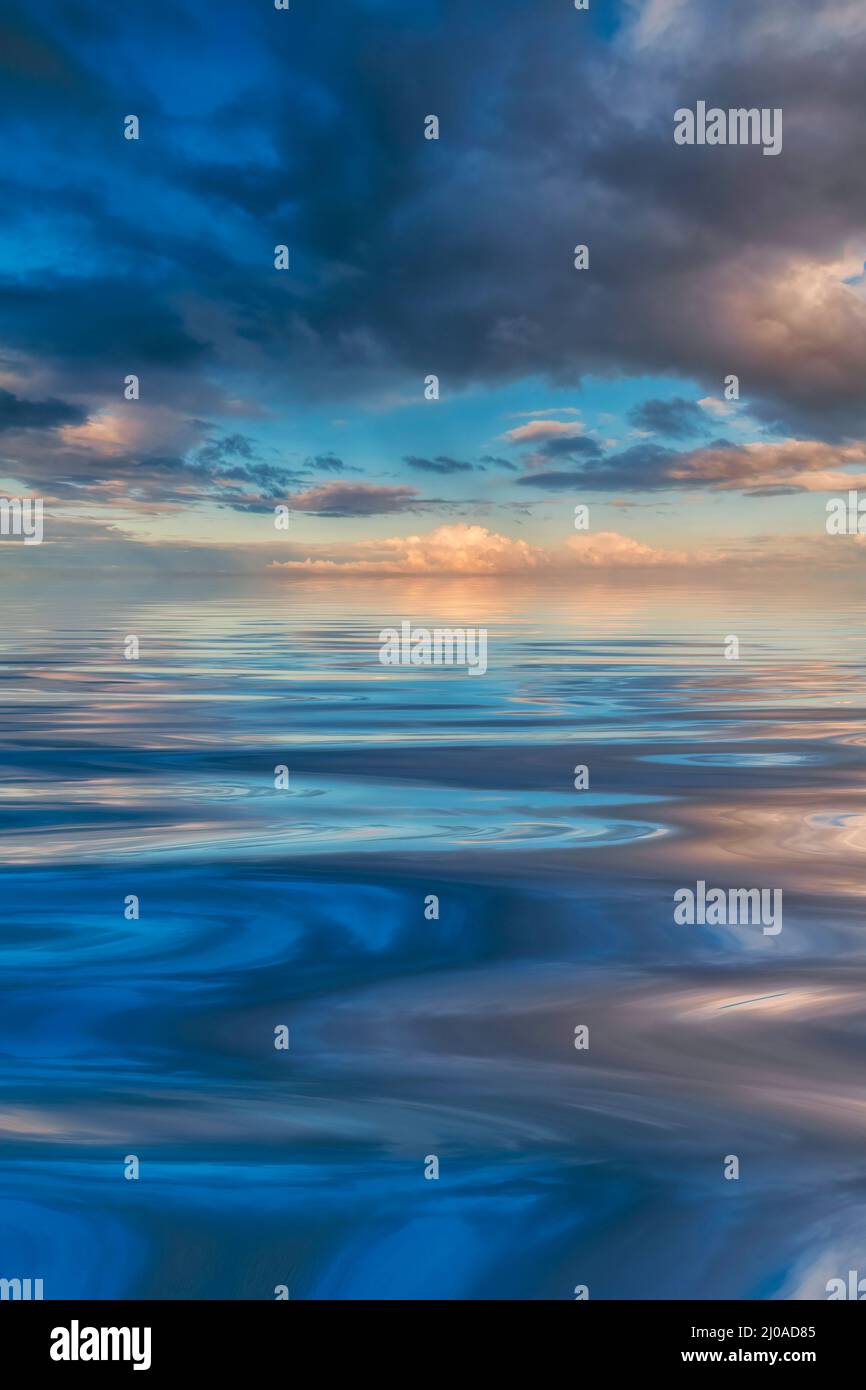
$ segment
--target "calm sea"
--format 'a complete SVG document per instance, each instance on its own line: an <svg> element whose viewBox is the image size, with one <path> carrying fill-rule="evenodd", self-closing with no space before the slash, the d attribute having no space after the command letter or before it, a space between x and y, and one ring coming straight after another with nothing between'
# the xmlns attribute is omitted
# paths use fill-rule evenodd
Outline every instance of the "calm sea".
<svg viewBox="0 0 866 1390"><path fill-rule="evenodd" d="M701 588L692 572L684 580L520 586L489 580L195 582L169 577L13 592L2 637L2 908L0 924L0 1276L43 1278L46 1298L271 1298L282 1284L294 1299L568 1299L584 1284L592 1298L823 1298L826 1280L866 1266L866 1135L863 868L866 845L863 604L858 595L793 593L785 581ZM379 630L401 623L487 628L489 671L391 668L379 664ZM783 890L783 929L675 924L673 894L696 885ZM138 636L140 659L124 659L124 638ZM740 659L724 658L728 637L739 637ZM274 1048L277 1028L289 1028L289 1049ZM288 768L288 789L275 789L276 767Z"/></svg>

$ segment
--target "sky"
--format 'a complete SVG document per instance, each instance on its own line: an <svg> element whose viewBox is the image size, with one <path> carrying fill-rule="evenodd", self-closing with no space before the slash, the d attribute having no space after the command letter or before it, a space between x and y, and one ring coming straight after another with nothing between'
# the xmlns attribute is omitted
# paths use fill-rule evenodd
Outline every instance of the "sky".
<svg viewBox="0 0 866 1390"><path fill-rule="evenodd" d="M866 483L866 212L863 0L645 0L592 0L587 12L564 0L292 0L287 12L260 0L138 0L116 7L84 0L38 7L12 2L0 9L2 227L0 231L0 486L6 496L44 497L46 538L37 562L48 567L251 572L290 581L295 574L501 573L812 565L843 569L860 563L862 538L826 536L825 502ZM697 104L783 110L783 150L768 158L759 146L677 145L674 111ZM3 559L34 566L36 548L2 544ZM139 377L140 399L123 399L127 375ZM575 531L575 506L589 506L589 528ZM139 117L139 139L123 137L128 115ZM588 268L574 268L575 246L589 247ZM439 140L424 138L428 115L439 118ZM275 268L275 247L288 247L289 269ZM724 398L729 375L739 378L739 400ZM275 529L278 505L289 507L288 530ZM439 399L424 398L429 376L438 377Z"/></svg>

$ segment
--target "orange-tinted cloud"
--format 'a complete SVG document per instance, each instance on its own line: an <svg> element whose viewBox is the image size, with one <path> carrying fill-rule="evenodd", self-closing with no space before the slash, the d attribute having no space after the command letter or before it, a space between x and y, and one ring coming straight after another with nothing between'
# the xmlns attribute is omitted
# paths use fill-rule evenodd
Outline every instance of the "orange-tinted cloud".
<svg viewBox="0 0 866 1390"><path fill-rule="evenodd" d="M566 422L547 419L537 419L506 431L500 438L513 444L536 443L540 441L563 437L572 437L582 432L584 427L581 423L570 421Z"/></svg>
<svg viewBox="0 0 866 1390"><path fill-rule="evenodd" d="M866 474L850 474L841 470L856 465L866 468L866 443L830 444L813 440L788 439L780 442L760 442L734 446L718 446L695 450L680 456L666 473L674 487L689 483L698 483L714 489L796 488L808 491L822 491L866 485Z"/></svg>
<svg viewBox="0 0 866 1390"><path fill-rule="evenodd" d="M310 556L304 560L277 562L273 567L307 573L332 574L502 574L584 566L599 567L680 565L688 558L681 552L658 550L616 532L582 533L569 539L564 546L548 549L474 525L458 523L441 526L427 533L358 542L344 546L339 557Z"/></svg>

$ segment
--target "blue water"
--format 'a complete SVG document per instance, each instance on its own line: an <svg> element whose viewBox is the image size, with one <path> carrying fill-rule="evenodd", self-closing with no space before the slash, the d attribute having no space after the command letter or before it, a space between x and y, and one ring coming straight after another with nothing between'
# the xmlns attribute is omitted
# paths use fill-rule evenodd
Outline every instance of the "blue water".
<svg viewBox="0 0 866 1390"><path fill-rule="evenodd" d="M280 1284L295 1298L572 1298L579 1283L595 1298L823 1298L826 1279L866 1265L863 858L866 846L863 614L856 598L686 588L615 585L517 591L491 581L187 584L169 577L126 592L116 584L17 596L2 639L2 914L0 918L0 1276L43 1278L46 1298L271 1298ZM488 627L489 672L385 669L377 660L379 629L401 622ZM672 894L697 882L784 890L784 931L674 925ZM740 661L723 660L727 634L740 635ZM141 638L139 662L122 657L127 633ZM590 767L590 789L574 790L574 765ZM726 1155L739 1156L740 1180L724 1180ZM573 1048L576 1026L590 1027L590 1049ZM276 765L290 768L289 790L274 789ZM140 898L139 920L123 916L129 894ZM273 1047L278 1026L290 1028L289 1050ZM439 920L424 917L427 896L439 896ZM139 1158L139 1179L123 1177L129 1155ZM435 1154L439 1180L423 1176Z"/></svg>

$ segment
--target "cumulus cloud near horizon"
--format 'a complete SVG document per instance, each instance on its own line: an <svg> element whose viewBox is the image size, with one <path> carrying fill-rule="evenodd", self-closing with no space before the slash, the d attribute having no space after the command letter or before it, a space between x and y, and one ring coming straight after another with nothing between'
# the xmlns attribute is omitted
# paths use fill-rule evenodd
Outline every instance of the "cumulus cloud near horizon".
<svg viewBox="0 0 866 1390"><path fill-rule="evenodd" d="M689 557L683 552L658 549L613 531L574 534L563 545L549 549L472 524L459 523L442 525L426 533L357 542L344 547L340 557L311 555L303 560L275 561L271 567L300 573L382 575L464 574L471 575L546 572L575 567L609 567L676 566L686 563Z"/></svg>

